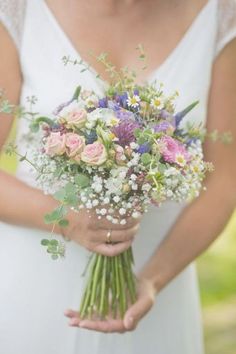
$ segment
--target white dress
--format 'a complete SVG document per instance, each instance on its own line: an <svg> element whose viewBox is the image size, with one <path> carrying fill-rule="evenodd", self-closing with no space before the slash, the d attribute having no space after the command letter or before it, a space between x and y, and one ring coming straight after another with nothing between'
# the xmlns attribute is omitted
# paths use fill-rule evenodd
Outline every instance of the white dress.
<svg viewBox="0 0 236 354"><path fill-rule="evenodd" d="M81 276L87 261L88 251L70 241L67 246L67 255L64 261L55 262L50 259L40 245L41 238L48 235L41 231L0 223L0 353L5 354L108 354L112 353L133 354L203 354L201 319L197 281L194 264L190 265L165 288L156 298L156 304L134 332L123 334L103 334L82 329L68 327L67 320L62 313L68 308L78 309L84 280ZM77 67L63 67L61 59L64 55L78 56L77 52L58 24L43 0L0 0L0 19L14 39L19 52L24 80L20 102L24 104L27 96L36 95L39 99L36 110L48 115L57 105L70 97L76 84L101 93L105 84L96 80L93 72L80 73ZM199 99L201 104L190 114L188 119L205 122L208 93L211 80L211 70L215 58L220 52L236 35L236 4L234 0L209 0L180 42L160 67L149 76L150 81L156 78L165 84L166 91L171 92L178 88L180 95L177 108L181 109L194 100ZM158 209L153 207L143 220L141 230L133 246L136 260L136 269L140 269L176 221L184 206L173 203L167 203ZM17 177L29 184L33 183L27 164L20 164L17 173ZM25 150L20 138L24 134L26 127L23 120L18 123L17 136L20 149Z"/></svg>

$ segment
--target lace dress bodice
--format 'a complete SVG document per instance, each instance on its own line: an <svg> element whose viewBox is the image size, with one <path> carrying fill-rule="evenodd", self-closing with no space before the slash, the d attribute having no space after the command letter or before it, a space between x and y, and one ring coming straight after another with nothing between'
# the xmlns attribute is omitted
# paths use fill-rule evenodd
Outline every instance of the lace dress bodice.
<svg viewBox="0 0 236 354"><path fill-rule="evenodd" d="M236 0L214 0L217 4L217 26L218 30L217 31L215 56L217 56L227 43L231 41L236 35ZM5 26L12 37L18 49L20 49L21 41L23 33L24 25L25 9L27 4L27 0L1 0L0 5L0 20Z"/></svg>

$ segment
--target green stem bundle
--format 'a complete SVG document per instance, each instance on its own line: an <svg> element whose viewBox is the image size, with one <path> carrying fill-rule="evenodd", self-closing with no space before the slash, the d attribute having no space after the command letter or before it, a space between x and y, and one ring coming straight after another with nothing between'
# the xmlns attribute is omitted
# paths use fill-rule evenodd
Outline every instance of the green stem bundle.
<svg viewBox="0 0 236 354"><path fill-rule="evenodd" d="M123 318L125 313L130 305L136 301L136 280L132 268L134 261L132 250L132 248L130 248L123 253L113 257L104 256L100 254L93 254L88 269L89 274L85 290L82 299L80 307L80 314L81 318L94 318L105 319L109 316L113 318Z"/></svg>

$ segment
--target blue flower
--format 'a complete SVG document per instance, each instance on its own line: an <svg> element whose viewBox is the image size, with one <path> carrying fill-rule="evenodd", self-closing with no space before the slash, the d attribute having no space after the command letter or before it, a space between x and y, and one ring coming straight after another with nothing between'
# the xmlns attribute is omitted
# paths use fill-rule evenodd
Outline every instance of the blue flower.
<svg viewBox="0 0 236 354"><path fill-rule="evenodd" d="M139 146L139 148L135 151L138 152L140 154L149 153L151 149L151 147L149 143L147 143L149 142L145 143Z"/></svg>
<svg viewBox="0 0 236 354"><path fill-rule="evenodd" d="M86 144L90 144L94 143L97 139L97 136L96 131L92 130L94 131L89 132L91 133L86 133L85 136L86 140Z"/></svg>
<svg viewBox="0 0 236 354"><path fill-rule="evenodd" d="M108 108L113 110L116 111L120 110L121 108L119 104L119 103L112 101L109 100L107 106Z"/></svg>
<svg viewBox="0 0 236 354"><path fill-rule="evenodd" d="M108 101L107 97L103 97L105 98L99 99L99 105L98 103L99 108L107 108L108 102Z"/></svg>
<svg viewBox="0 0 236 354"><path fill-rule="evenodd" d="M127 102L128 96L127 92L125 92L121 95L115 95L115 99L116 101L121 107L126 108L127 106Z"/></svg>

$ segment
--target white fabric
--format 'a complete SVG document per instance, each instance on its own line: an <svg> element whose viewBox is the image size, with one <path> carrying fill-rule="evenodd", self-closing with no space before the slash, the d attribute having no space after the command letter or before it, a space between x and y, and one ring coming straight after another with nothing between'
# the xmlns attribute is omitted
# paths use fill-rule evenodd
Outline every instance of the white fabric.
<svg viewBox="0 0 236 354"><path fill-rule="evenodd" d="M116 334L102 334L80 329L72 329L67 326L67 321L63 316L64 309L69 307L78 308L84 280L81 276L89 253L85 249L71 242L67 246L67 257L63 262L54 262L49 259L40 245L41 238L47 235L43 232L0 223L0 352L6 354L108 354L112 353L133 354L203 354L198 288L194 265L190 265L163 290L157 297L156 303L152 310L142 321L136 331L122 335ZM86 88L102 92L105 84L95 79L95 74L90 72L81 73L76 66L63 67L61 59L64 55L78 56L77 52L56 21L43 0L30 0L27 5L20 56L24 80L21 101L24 105L27 96L34 95L38 96L37 110L44 114L49 114L58 104L70 98L75 86L79 84ZM172 92L177 88L180 92L180 98L176 108L181 109L194 100L199 99L201 104L189 115L189 120L205 123L207 110L207 100L211 77L211 71L216 51L219 28L218 17L218 0L210 0L194 21L187 33L161 66L148 77L150 81L157 79L165 83L166 91ZM134 244L134 250L136 261L136 269L140 269L166 235L182 211L184 206L168 202L159 209L152 207L143 220L141 229ZM21 164L18 169L17 176L27 183L34 184L27 165ZM21 138L26 130L26 124L23 120L18 124L17 139L21 149L25 150ZM225 29L223 39L228 35ZM222 50L222 43L217 49ZM235 3L229 0L226 3Z"/></svg>
<svg viewBox="0 0 236 354"><path fill-rule="evenodd" d="M217 56L220 52L232 39L236 37L236 0L219 0L218 3L218 30L216 44L216 48L215 55Z"/></svg>
<svg viewBox="0 0 236 354"><path fill-rule="evenodd" d="M14 41L17 48L20 49L22 34L23 30L24 14L26 2L26 0L1 0L0 3L0 22L2 22L5 26L12 37Z"/></svg>

